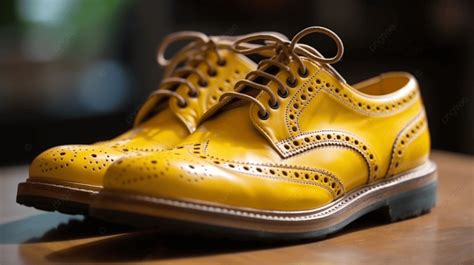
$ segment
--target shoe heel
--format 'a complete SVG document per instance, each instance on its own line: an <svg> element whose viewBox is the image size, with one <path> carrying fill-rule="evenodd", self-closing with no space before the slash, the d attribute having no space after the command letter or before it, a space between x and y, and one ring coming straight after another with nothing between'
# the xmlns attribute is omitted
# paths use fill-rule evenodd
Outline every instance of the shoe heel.
<svg viewBox="0 0 474 265"><path fill-rule="evenodd" d="M389 199L387 203L388 209L388 214L391 222L393 222L409 218L414 217L427 213L435 206L437 197L437 183L435 182L421 188L403 193L393 198Z"/></svg>

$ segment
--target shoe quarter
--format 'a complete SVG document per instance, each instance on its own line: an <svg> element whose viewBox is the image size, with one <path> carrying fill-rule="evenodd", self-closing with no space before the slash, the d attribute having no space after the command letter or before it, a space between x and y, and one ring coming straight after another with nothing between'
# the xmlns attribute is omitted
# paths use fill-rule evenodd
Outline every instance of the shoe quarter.
<svg viewBox="0 0 474 265"><path fill-rule="evenodd" d="M306 61L310 74L307 78L298 77L298 87L290 88L288 98L280 100L280 108L275 110L271 109L268 120L259 119L255 106L251 111L252 119L257 128L261 131L272 144L281 157L285 159L292 158L318 148L340 148L349 149L361 156L367 165L368 173L367 183L385 177L389 166L392 148L400 131L416 116L423 110L416 83L411 84L387 97L366 96L336 79L325 70L310 62ZM262 92L257 98L264 104L270 99ZM276 89L275 84L270 84L272 89Z"/></svg>

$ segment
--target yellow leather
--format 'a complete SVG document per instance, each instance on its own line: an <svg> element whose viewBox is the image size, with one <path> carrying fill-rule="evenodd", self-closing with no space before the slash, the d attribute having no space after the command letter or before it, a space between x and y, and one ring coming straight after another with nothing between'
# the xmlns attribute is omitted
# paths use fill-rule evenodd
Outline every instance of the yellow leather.
<svg viewBox="0 0 474 265"><path fill-rule="evenodd" d="M113 164L106 173L104 188L109 191L114 191L160 198L200 202L206 204L265 210L304 210L313 209L326 205L359 187L382 180L418 167L427 161L430 148L430 142L426 117L417 82L411 74L400 72L387 73L352 86L341 81L319 64L308 59L303 60L310 73L306 77L298 76L296 63L291 60L289 65L297 78L297 86L289 89L289 95L285 98L279 98L279 108L267 108L270 113L267 119L260 118L256 104L239 101L219 103L206 113L197 130L187 137L176 147L170 150L126 157ZM256 98L265 106L269 105L269 94L261 91ZM266 85L277 95L277 82L271 81ZM285 83L288 76L282 71L276 76Z"/></svg>
<svg viewBox="0 0 474 265"><path fill-rule="evenodd" d="M188 100L188 106L184 108L179 107L175 99L170 99L168 104L161 104L161 110L151 118L139 124L129 131L111 140L90 145L70 145L55 147L44 152L34 159L30 167L29 180L36 181L71 182L97 186L101 186L103 177L107 168L119 158L128 155L158 151L171 148L195 130L196 124L201 115L216 102L220 94L224 91L231 90L235 81L244 77L246 73L256 67L247 57L235 53L228 49L219 49L220 53L227 63L223 66L217 65L217 58L215 53L208 53L207 57L217 70L217 75L207 77L208 85L199 90L199 96L195 98L188 96L189 88L181 84L175 91ZM150 98L141 109L139 113L146 113L157 104L157 98ZM197 74L192 74L187 77L188 81L199 87ZM206 74L208 66L202 63L196 67Z"/></svg>
<svg viewBox="0 0 474 265"><path fill-rule="evenodd" d="M384 95L371 95L362 93L364 86L358 85L352 87L341 83L317 66L307 62L308 67L313 74L305 78L299 78L299 86L290 90L290 96L281 102L280 108L272 111L267 121L259 119L256 109L248 104L233 108L206 121L177 147L171 150L121 159L110 167L105 178L104 188L155 197L199 201L207 203L268 210L303 210L316 208L327 204L356 188L417 167L426 161L429 153L429 138L424 110L416 81L411 75L404 73L388 73L369 81L381 89L392 88ZM402 154L397 153L401 135L405 135L409 131L409 140L405 141ZM265 104L268 99L263 92L258 98ZM410 129L414 123L418 130L413 134ZM301 95L306 95L306 99L302 102Z"/></svg>

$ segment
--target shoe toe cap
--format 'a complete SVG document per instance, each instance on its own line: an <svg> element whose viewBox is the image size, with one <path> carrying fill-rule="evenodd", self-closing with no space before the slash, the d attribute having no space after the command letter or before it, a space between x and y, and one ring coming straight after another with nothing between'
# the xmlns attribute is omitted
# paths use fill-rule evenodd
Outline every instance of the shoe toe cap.
<svg viewBox="0 0 474 265"><path fill-rule="evenodd" d="M108 166L124 154L121 152L105 146L95 145L68 145L64 146L60 146L49 149L42 153L34 159L30 166L30 179L35 180L39 180L43 179L55 181L72 182L94 185L102 185L102 178Z"/></svg>

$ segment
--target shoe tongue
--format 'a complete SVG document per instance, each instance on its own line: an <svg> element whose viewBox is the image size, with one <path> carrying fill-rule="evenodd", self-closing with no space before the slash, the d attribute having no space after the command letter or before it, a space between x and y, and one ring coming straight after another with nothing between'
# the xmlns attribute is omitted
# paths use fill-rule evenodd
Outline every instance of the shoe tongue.
<svg viewBox="0 0 474 265"><path fill-rule="evenodd" d="M186 107L180 107L175 97L167 100L159 96L151 98L144 104L137 115L137 119L138 123L152 116L166 108L170 109L186 127L191 133L195 130L198 122L206 111L212 106L218 102L220 96L223 92L233 90L236 81L244 78L247 73L257 67L251 60L244 56L227 49L219 49L220 55L224 58L226 62L225 66L220 66L216 64L218 58L216 54L212 53L208 53L207 58L211 64L217 71L217 75L213 77L208 76L208 67L206 63L200 64L195 68L203 74L207 82L207 86L203 87L199 84L199 76L193 73L185 78L189 83L194 85L198 90L198 97L192 97L189 95L190 89L187 85L183 84L176 87L174 91L181 96L186 99L187 103Z"/></svg>

